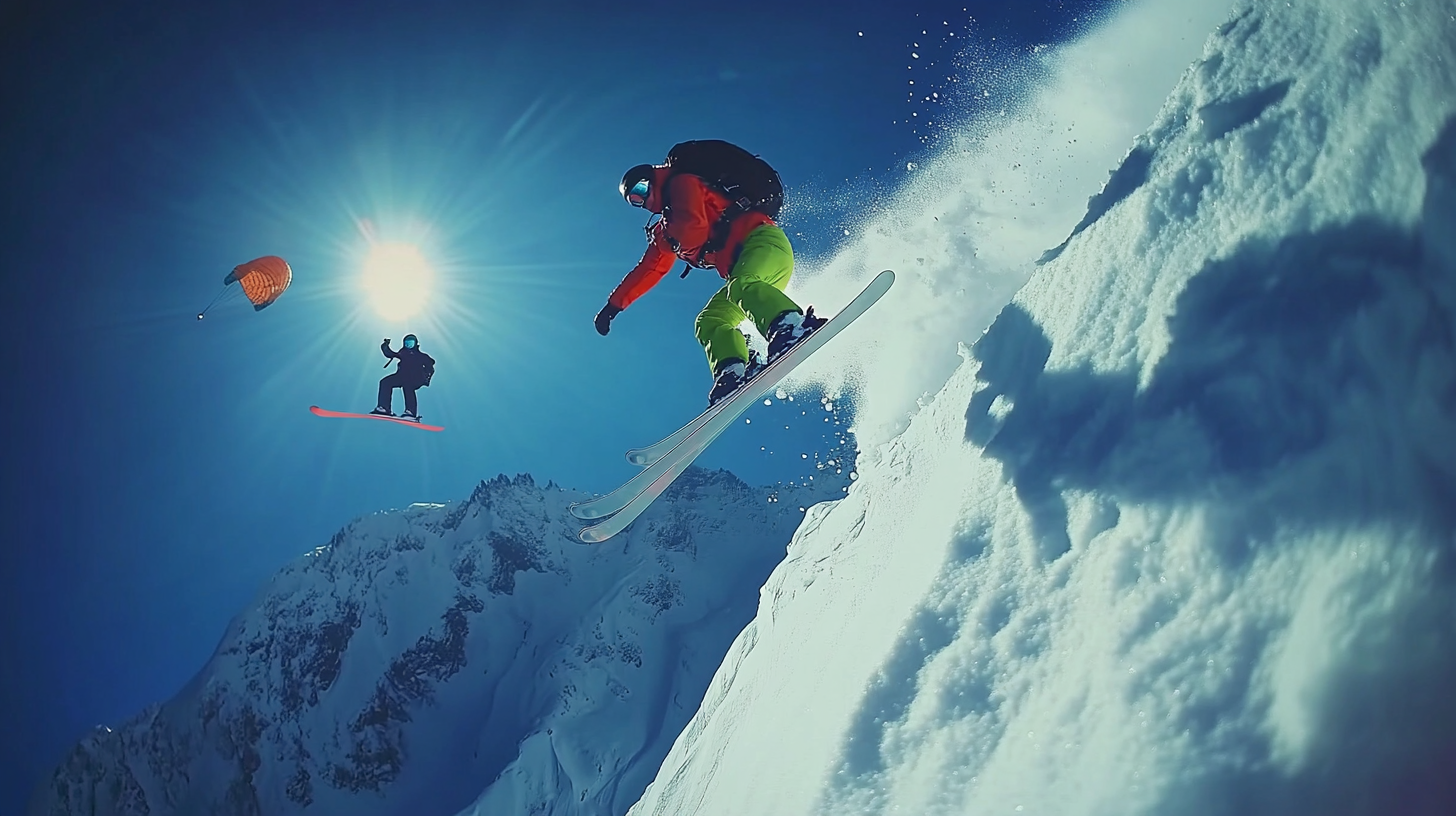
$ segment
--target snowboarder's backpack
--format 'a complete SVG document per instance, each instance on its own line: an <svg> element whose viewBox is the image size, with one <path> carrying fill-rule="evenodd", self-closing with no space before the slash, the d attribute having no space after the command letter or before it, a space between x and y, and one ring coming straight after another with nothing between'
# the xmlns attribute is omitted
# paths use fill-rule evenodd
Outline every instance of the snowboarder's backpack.
<svg viewBox="0 0 1456 816"><path fill-rule="evenodd" d="M772 218L776 218L783 205L783 186L779 174L762 158L726 141L718 140L695 140L677 144L669 151L665 164L673 171L669 176L685 172L698 176L729 198L739 208L735 215L751 210L765 213Z"/></svg>
<svg viewBox="0 0 1456 816"><path fill-rule="evenodd" d="M669 179L680 173L688 173L700 177L710 186L727 197L731 203L713 227L710 239L704 248L704 253L721 248L726 239L729 226L734 219L749 211L761 212L774 219L778 216L784 201L782 181L778 173L762 158L726 141L718 140L693 140L676 144L668 153L665 164L670 170Z"/></svg>

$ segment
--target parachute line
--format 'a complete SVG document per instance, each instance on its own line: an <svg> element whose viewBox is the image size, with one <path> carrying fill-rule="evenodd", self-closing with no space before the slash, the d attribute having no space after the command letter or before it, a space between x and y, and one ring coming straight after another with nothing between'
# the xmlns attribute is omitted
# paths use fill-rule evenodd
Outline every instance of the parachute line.
<svg viewBox="0 0 1456 816"><path fill-rule="evenodd" d="M200 321L203 320L206 314L226 295L232 290L224 289L217 294L207 305L204 309L197 313L196 319Z"/></svg>
<svg viewBox="0 0 1456 816"><path fill-rule="evenodd" d="M240 291L252 304L256 312L275 302L291 284L292 275L291 266L279 256L263 256L233 268L224 279L224 289L196 317L201 321L212 307L232 292ZM240 285L237 291L230 288L233 283Z"/></svg>

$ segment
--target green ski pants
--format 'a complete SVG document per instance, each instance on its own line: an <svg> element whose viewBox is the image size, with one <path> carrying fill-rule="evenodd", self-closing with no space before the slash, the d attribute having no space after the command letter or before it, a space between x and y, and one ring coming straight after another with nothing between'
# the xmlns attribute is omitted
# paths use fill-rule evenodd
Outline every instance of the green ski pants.
<svg viewBox="0 0 1456 816"><path fill-rule="evenodd" d="M760 334L766 337L771 323L784 311L802 311L784 292L793 272L793 252L788 238L779 226L765 224L754 229L745 239L737 260L732 267L725 286L711 298L696 318L695 335L705 351L710 368L716 374L719 363L730 360L748 361L748 349L745 336L737 328L746 318L751 320Z"/></svg>

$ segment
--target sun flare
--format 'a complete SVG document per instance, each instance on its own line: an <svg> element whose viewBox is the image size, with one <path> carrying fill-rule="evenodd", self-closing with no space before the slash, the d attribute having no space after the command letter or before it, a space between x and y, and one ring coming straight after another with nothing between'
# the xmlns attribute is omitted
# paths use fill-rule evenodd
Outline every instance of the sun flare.
<svg viewBox="0 0 1456 816"><path fill-rule="evenodd" d="M372 246L363 266L362 284L378 314L386 320L403 320L417 314L428 302L434 278L434 270L416 246L403 243L377 243Z"/></svg>

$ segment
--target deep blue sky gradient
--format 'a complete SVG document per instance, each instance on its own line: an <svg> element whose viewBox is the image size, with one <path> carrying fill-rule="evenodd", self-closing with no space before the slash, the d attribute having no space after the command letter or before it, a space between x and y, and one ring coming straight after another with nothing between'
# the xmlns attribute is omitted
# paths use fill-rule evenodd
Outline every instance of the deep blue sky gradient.
<svg viewBox="0 0 1456 816"><path fill-rule="evenodd" d="M35 783L90 726L118 722L175 693L207 659L227 624L277 569L357 516L414 502L463 499L479 479L525 471L575 489L606 491L631 474L621 451L665 435L700 409L708 382L691 319L720 283L710 271L667 280L597 337L590 320L643 248L642 214L623 205L614 188L622 171L686 138L725 137L761 153L782 171L793 200L783 219L804 258L829 255L848 211L804 203L822 192L884 193L952 116L912 95L906 78L955 96L965 88L944 81L967 34L1009 47L1064 37L1084 22L1095 2L1032 2L1005 9L962 3L862 0L772 6L664 3L269 2L25 3L0 10L0 229L4 237L5 424L3 547L0 812L18 811ZM731 431L701 461L766 485L814 473L798 453L828 450L824 417L779 404L756 412L767 420ZM422 413L449 428L444 434L311 417L308 404L367 411L383 361L377 343L413 331L440 364L434 386L421 392ZM357 280L365 233L418 243L443 277L429 311L407 324L380 320L362 299ZM268 253L290 260L295 285L266 312L224 302L202 323L194 320L232 265Z"/></svg>

